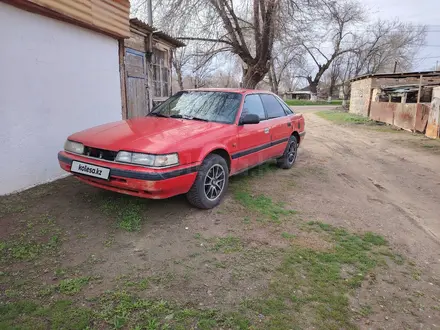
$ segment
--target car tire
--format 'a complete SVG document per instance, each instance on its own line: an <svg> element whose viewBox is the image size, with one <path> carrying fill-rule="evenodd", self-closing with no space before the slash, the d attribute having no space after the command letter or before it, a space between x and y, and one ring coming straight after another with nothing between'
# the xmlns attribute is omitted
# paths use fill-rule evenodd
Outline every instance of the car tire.
<svg viewBox="0 0 440 330"><path fill-rule="evenodd" d="M226 160L221 156L214 154L209 154L204 160L199 169L197 176L193 185L187 194L188 201L194 206L201 209L211 209L218 205L222 199L228 187L229 172Z"/></svg>
<svg viewBox="0 0 440 330"><path fill-rule="evenodd" d="M298 145L296 137L292 135L289 139L288 143L284 152L283 156L277 159L277 166L283 169L290 169L293 165L295 162L297 157Z"/></svg>

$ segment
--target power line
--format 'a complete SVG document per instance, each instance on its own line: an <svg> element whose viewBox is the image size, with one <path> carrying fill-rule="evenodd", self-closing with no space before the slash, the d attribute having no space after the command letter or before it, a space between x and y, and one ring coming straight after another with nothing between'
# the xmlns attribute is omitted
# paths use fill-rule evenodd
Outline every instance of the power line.
<svg viewBox="0 0 440 330"><path fill-rule="evenodd" d="M418 60L433 59L435 59L440 58L440 56L430 56L426 57L415 57L412 59Z"/></svg>

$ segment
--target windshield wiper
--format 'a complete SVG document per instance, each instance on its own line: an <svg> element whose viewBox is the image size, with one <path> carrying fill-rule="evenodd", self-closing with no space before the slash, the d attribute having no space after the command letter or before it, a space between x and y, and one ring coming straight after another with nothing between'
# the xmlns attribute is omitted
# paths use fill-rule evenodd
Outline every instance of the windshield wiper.
<svg viewBox="0 0 440 330"><path fill-rule="evenodd" d="M152 112L147 115L149 116L153 116L160 117L169 118L169 117L161 113L158 113Z"/></svg>
<svg viewBox="0 0 440 330"><path fill-rule="evenodd" d="M209 122L209 120L197 117L192 117L188 119L201 121L208 122Z"/></svg>
<svg viewBox="0 0 440 330"><path fill-rule="evenodd" d="M196 120L201 121L208 122L209 120L197 117L194 117L177 114L173 114L175 115L170 115L170 118L178 118L190 120Z"/></svg>

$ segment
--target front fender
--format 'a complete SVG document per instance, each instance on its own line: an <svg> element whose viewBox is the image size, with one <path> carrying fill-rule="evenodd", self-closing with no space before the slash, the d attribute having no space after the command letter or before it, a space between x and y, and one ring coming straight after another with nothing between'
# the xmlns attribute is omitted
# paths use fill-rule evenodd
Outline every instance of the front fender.
<svg viewBox="0 0 440 330"><path fill-rule="evenodd" d="M206 157L208 155L214 151L217 150L224 150L227 154L229 158L229 164L231 161L231 156L229 150L229 149L226 145L219 143L211 143L204 146L203 147L200 153L200 157L198 160L199 162L203 162L203 161Z"/></svg>

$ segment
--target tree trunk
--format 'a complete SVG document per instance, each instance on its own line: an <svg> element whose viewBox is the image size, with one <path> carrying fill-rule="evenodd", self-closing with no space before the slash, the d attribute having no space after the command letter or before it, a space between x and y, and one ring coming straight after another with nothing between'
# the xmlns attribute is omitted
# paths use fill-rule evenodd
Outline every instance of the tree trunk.
<svg viewBox="0 0 440 330"><path fill-rule="evenodd" d="M344 86L343 95L343 99L342 106L345 108L347 108L348 104L347 104L350 97L350 88L346 86Z"/></svg>
<svg viewBox="0 0 440 330"><path fill-rule="evenodd" d="M316 102L317 100L317 85L318 85L317 83L313 81L314 82L310 82L309 85L310 90L311 94L311 101Z"/></svg>
<svg viewBox="0 0 440 330"><path fill-rule="evenodd" d="M271 90L274 94L275 92L275 87L274 82L275 84L272 73L272 67L269 71L268 75L269 81L269 83L271 87Z"/></svg>
<svg viewBox="0 0 440 330"><path fill-rule="evenodd" d="M328 91L328 102L330 103L332 99L333 94L336 82L334 81L333 76L330 81L330 85Z"/></svg>
<svg viewBox="0 0 440 330"><path fill-rule="evenodd" d="M276 74L275 69L273 58L272 58L269 63L270 63L270 68L268 73L269 81L271 88L272 93L279 95L279 81Z"/></svg>
<svg viewBox="0 0 440 330"><path fill-rule="evenodd" d="M275 80L273 84L274 84L274 88L273 93L277 95L279 95L279 85L277 81Z"/></svg>
<svg viewBox="0 0 440 330"><path fill-rule="evenodd" d="M266 75L268 71L268 67L263 67L258 65L254 65L256 66L253 66L243 70L244 75L243 76L243 82L242 87L245 88L251 89L255 89L258 83L263 80L264 76Z"/></svg>
<svg viewBox="0 0 440 330"><path fill-rule="evenodd" d="M180 90L183 90L184 88L183 84L182 69L180 65L177 65L177 63L173 61L173 65L175 69L177 77L177 80L179 87Z"/></svg>
<svg viewBox="0 0 440 330"><path fill-rule="evenodd" d="M177 78L180 91L184 89L183 80L181 68L179 68L178 72L176 69Z"/></svg>

